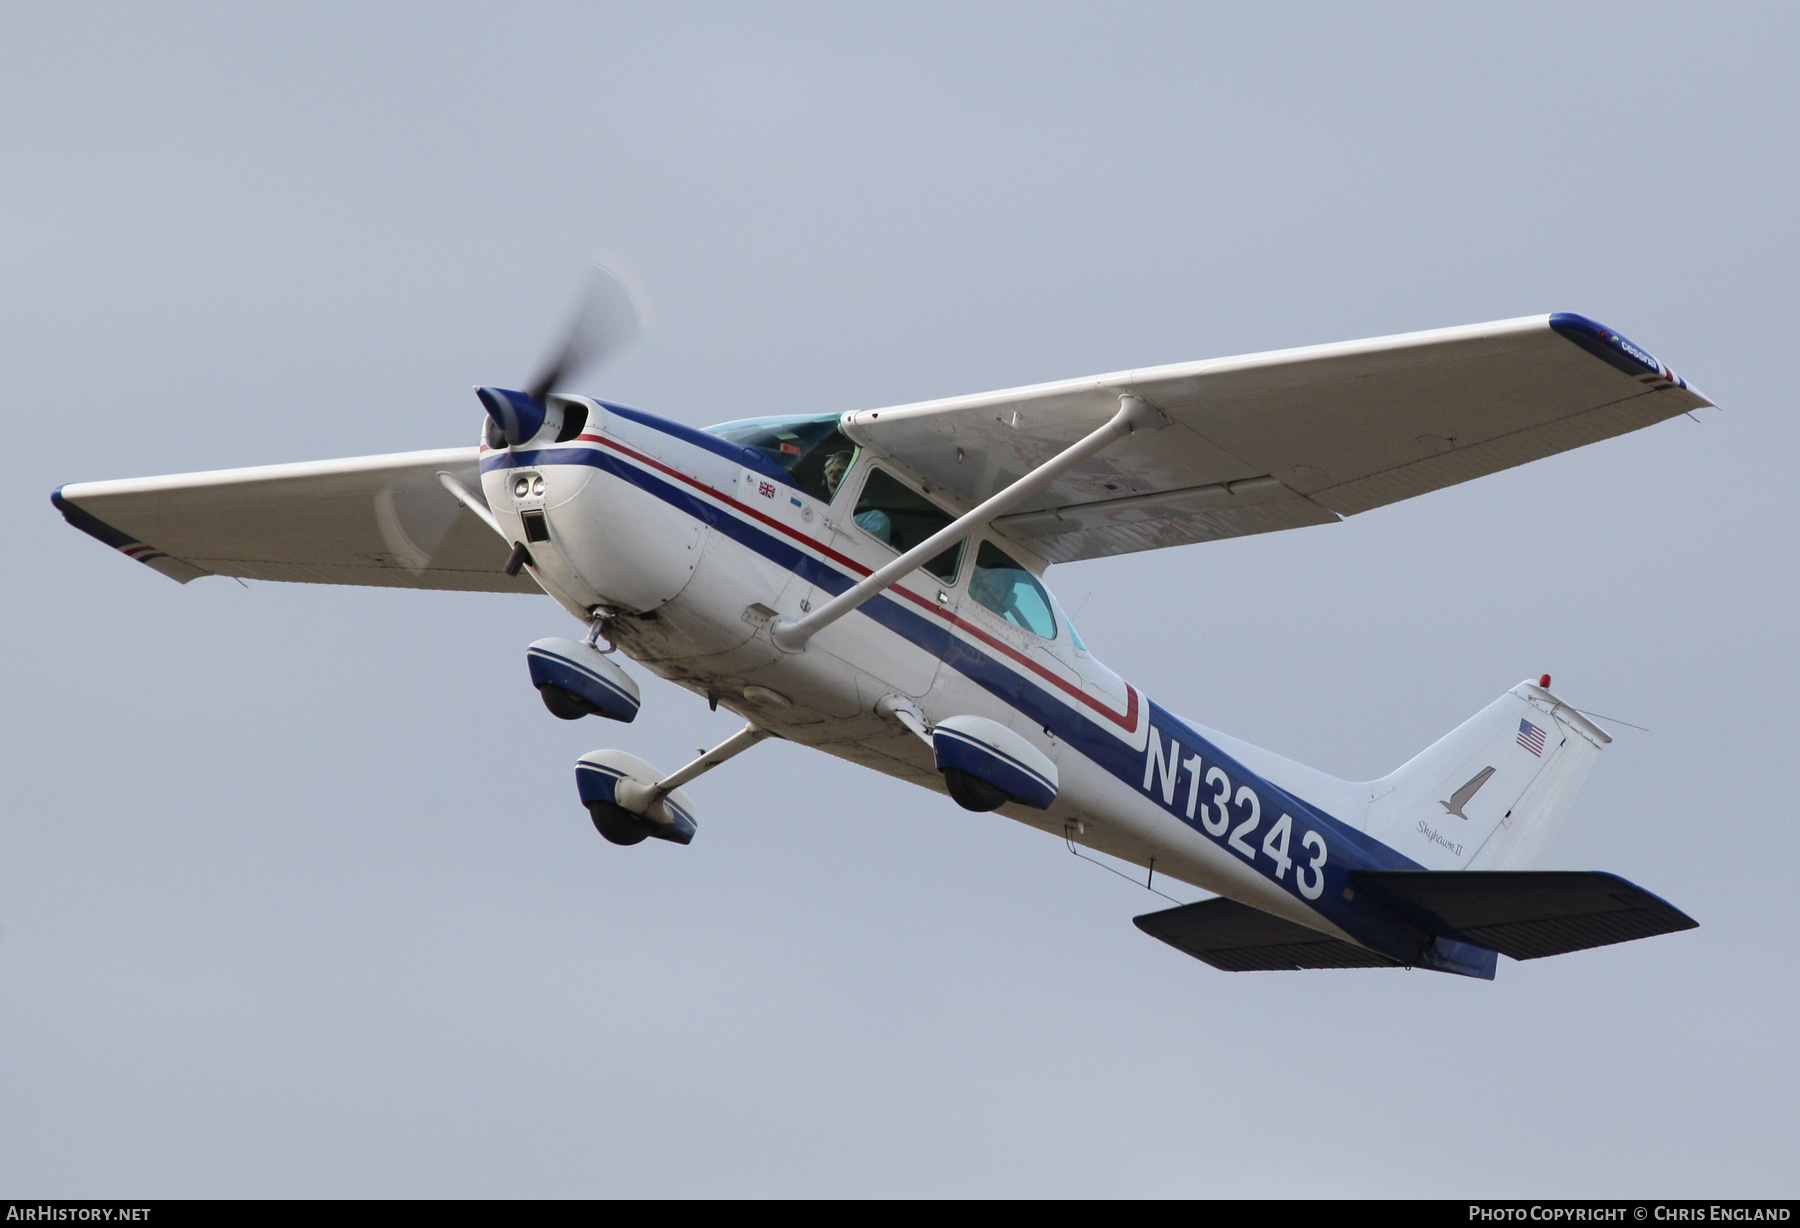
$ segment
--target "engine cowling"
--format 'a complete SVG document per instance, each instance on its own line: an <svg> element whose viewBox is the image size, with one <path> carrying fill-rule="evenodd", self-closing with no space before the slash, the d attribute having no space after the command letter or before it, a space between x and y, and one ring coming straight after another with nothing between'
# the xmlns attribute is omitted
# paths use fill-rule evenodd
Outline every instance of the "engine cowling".
<svg viewBox="0 0 1800 1228"><path fill-rule="evenodd" d="M1020 734L990 719L969 715L957 715L935 724L931 735L937 769L943 774L953 799L966 809L989 812L1010 801L1036 809L1048 809L1058 794L1059 780L1055 764Z"/></svg>

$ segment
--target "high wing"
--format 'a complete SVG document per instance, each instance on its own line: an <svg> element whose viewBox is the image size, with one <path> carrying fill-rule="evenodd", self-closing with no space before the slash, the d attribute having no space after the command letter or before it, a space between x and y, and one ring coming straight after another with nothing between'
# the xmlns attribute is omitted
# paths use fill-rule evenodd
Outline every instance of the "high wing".
<svg viewBox="0 0 1800 1228"><path fill-rule="evenodd" d="M479 491L478 448L469 447L137 479L70 484L58 489L52 500L69 523L181 583L210 574L266 580L472 591L539 593L539 588L527 575L505 576L508 544L445 489L438 475L447 474L468 490Z"/></svg>
<svg viewBox="0 0 1800 1228"><path fill-rule="evenodd" d="M1170 425L1134 435L1069 473L994 526L1049 562L1069 561L1323 523L1650 425L1711 403L1644 350L1586 317L1562 313L1358 341L1159 367L845 415L843 428L859 445L973 507L1113 416L1121 394L1133 394L1161 411Z"/></svg>

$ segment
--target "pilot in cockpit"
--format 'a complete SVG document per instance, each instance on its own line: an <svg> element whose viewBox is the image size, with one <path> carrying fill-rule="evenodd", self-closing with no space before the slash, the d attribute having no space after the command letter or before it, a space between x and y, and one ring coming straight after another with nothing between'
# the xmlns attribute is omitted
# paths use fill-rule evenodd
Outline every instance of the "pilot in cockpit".
<svg viewBox="0 0 1800 1228"><path fill-rule="evenodd" d="M823 473L826 489L826 498L828 502L834 498L854 458L854 447L848 447L830 452L824 460Z"/></svg>

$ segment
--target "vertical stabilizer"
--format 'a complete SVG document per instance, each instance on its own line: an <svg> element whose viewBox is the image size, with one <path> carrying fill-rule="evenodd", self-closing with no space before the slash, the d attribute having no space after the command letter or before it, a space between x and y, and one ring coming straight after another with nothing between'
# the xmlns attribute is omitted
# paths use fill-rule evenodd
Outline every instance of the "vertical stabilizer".
<svg viewBox="0 0 1800 1228"><path fill-rule="evenodd" d="M1526 869L1535 866L1609 736L1536 683L1523 682L1386 778L1372 783L1367 831L1429 870Z"/></svg>

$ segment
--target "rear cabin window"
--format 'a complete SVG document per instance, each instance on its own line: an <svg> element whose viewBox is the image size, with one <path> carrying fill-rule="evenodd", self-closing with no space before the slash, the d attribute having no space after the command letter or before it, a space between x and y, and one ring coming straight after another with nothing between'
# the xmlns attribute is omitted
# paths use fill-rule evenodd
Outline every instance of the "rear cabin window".
<svg viewBox="0 0 1800 1228"><path fill-rule="evenodd" d="M954 517L879 468L870 470L853 513L853 521L862 530L901 554L913 548L950 524ZM960 542L925 563L923 569L947 583L955 577L963 546Z"/></svg>
<svg viewBox="0 0 1800 1228"><path fill-rule="evenodd" d="M980 604L1017 626L1047 640L1056 638L1056 622L1047 592L1032 574L990 541L982 541L978 551L974 570L969 586L970 595Z"/></svg>
<svg viewBox="0 0 1800 1228"><path fill-rule="evenodd" d="M822 502L831 502L854 459L857 446L838 429L839 415L764 418L731 422L707 428L709 433L741 445L759 449L779 466L792 484Z"/></svg>

